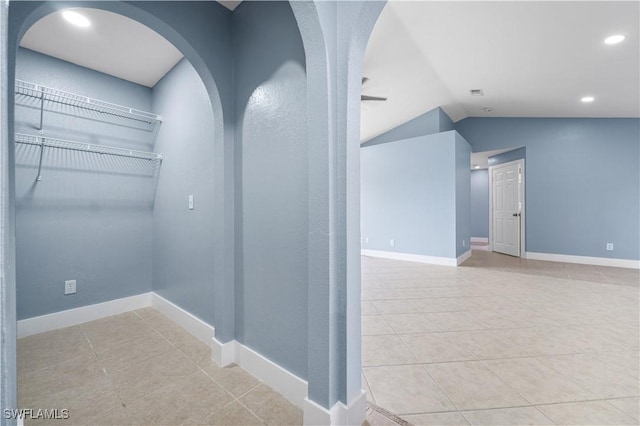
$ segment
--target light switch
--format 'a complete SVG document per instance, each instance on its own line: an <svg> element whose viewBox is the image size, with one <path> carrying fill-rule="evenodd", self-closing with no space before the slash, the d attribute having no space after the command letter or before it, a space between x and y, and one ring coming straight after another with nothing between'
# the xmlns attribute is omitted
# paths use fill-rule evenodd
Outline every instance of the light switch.
<svg viewBox="0 0 640 426"><path fill-rule="evenodd" d="M189 194L188 199L188 206L189 210L193 210L194 208L194 199L193 194Z"/></svg>

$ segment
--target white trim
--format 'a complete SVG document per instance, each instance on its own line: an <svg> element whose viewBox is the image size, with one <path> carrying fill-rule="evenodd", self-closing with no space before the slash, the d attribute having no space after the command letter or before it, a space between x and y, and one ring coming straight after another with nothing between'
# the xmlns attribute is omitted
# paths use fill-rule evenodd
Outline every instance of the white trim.
<svg viewBox="0 0 640 426"><path fill-rule="evenodd" d="M470 240L471 243L484 243L488 244L489 240L489 238L485 237L471 237Z"/></svg>
<svg viewBox="0 0 640 426"><path fill-rule="evenodd" d="M152 292L142 294L85 306L21 320L17 321L17 337L20 338L75 325L123 313L151 306L151 299Z"/></svg>
<svg viewBox="0 0 640 426"><path fill-rule="evenodd" d="M363 249L360 253L365 256L384 258L396 260L408 261L438 265L453 266L457 266L457 258L450 258L420 255L404 253L381 251L377 250Z"/></svg>
<svg viewBox="0 0 640 426"><path fill-rule="evenodd" d="M472 250L471 249L461 255L456 259L456 265L454 266L458 266L470 258L471 258L472 254Z"/></svg>
<svg viewBox="0 0 640 426"><path fill-rule="evenodd" d="M526 199L525 195L526 185L525 160L524 158L491 166L488 169L489 173L489 224L488 251L493 251L493 238L492 240L493 231L493 169L496 168L517 164L521 165L521 175L522 179L519 187L522 206L520 214L520 257L526 258L526 243L525 239L526 235L525 229L526 223Z"/></svg>
<svg viewBox="0 0 640 426"><path fill-rule="evenodd" d="M211 339L212 355L212 359L221 367L227 366L234 363L263 382L282 395L288 400L299 408L304 410L308 389L308 383L304 380L285 369L257 352L235 340L224 343L219 342L216 338Z"/></svg>
<svg viewBox="0 0 640 426"><path fill-rule="evenodd" d="M223 343L219 341L213 336L211 345L212 355L212 359L217 365L221 367L225 367L230 365L236 362L237 357L236 352L237 354L236 348L237 342L233 340L229 342Z"/></svg>
<svg viewBox="0 0 640 426"><path fill-rule="evenodd" d="M212 346L212 337L216 335L214 327L201 320L187 311L153 292L151 299L151 306L180 326L208 346Z"/></svg>
<svg viewBox="0 0 640 426"><path fill-rule="evenodd" d="M281 394L288 400L299 408L304 409L304 400L308 394L308 386L307 382L262 355L242 344L236 341L236 363L245 370Z"/></svg>
<svg viewBox="0 0 640 426"><path fill-rule="evenodd" d="M303 418L303 425L327 425L331 424L331 411L319 405L315 402L307 398L304 399Z"/></svg>
<svg viewBox="0 0 640 426"><path fill-rule="evenodd" d="M360 425L364 422L366 415L367 404L365 391L361 389L361 393L347 405L339 401L329 410L319 405L306 397L304 401L304 425Z"/></svg>
<svg viewBox="0 0 640 426"><path fill-rule="evenodd" d="M526 252L526 259L557 262L581 264L614 267L636 269L640 269L640 261L636 260L621 259L594 257L566 255L546 253Z"/></svg>

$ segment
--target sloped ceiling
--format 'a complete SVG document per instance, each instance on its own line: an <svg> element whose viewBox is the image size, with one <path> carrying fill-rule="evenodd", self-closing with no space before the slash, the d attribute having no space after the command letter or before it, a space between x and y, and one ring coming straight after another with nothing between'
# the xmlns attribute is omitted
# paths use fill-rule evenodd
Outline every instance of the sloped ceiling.
<svg viewBox="0 0 640 426"><path fill-rule="evenodd" d="M375 27L367 49L364 64L364 73L369 79L362 89L365 94L389 97L387 102L362 102L361 140L366 141L440 105L456 121L469 117L640 117L640 48L639 44L640 2L564 2L556 1L524 2L475 2L390 1L384 9ZM605 45L604 38L613 34L624 34L628 38L618 45ZM471 97L470 89L483 89L484 97ZM595 96L595 101L589 104L581 103L580 98L587 95Z"/></svg>

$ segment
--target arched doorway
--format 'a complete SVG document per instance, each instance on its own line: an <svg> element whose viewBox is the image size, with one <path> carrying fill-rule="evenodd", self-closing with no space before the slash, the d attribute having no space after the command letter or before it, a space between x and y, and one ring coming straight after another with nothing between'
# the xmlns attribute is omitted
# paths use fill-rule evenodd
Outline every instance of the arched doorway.
<svg viewBox="0 0 640 426"><path fill-rule="evenodd" d="M183 29L192 24L187 20L178 16L177 12L169 7L154 9L144 4L140 7L117 3L108 3L98 4L91 2L87 4L74 3L72 7L87 6L93 8L97 7L103 10L121 14L127 16L152 28L181 49L187 59L181 74L189 74L191 81L198 80L201 87L194 90L201 90L204 96L198 94L203 105L208 105L210 117L206 119L200 116L201 121L207 121L211 126L203 137L209 141L208 152L202 152L202 158L210 163L215 162L215 167L207 167L208 172L212 172L207 183L210 187L210 193L200 197L200 210L205 206L204 200L208 199L208 204L215 204L219 208L216 214L212 214L205 220L213 224L208 224L207 229L214 237L209 239L216 242L204 253L208 258L208 263L214 264L214 284L213 292L217 297L203 297L202 303L208 305L210 317L209 322L215 322L218 339L226 339L225 335L233 335L233 304L225 300L225 296L233 298L233 286L224 286L234 277L228 275L233 273L232 260L225 259L225 254L233 244L233 236L229 237L228 226L224 225L230 214L224 212L225 206L232 209L232 203L224 201L230 198L233 186L225 172L225 167L232 162L232 151L229 147L233 138L233 131L224 131L225 127L224 121L227 116L226 112L232 102L231 98L232 94L227 90L219 93L217 83L231 80L231 66L223 46L214 54L209 47L197 46L196 36ZM58 12L57 5L51 3L47 4L27 4L19 2L11 5L11 22L9 26L9 51L7 63L10 87L13 87L13 81L16 75L17 48L18 42L33 23L46 16ZM133 170L129 175L138 174L139 166L132 164L128 158L118 163L110 159L107 165L111 169L116 165L121 169L115 174L124 175ZM14 130L18 130L14 124L17 113L13 107L15 98L13 90L9 90L8 99L9 121L6 126L7 134L13 135ZM7 305L9 306L6 325L3 319L3 327L15 330L15 310L15 299L9 298ZM13 142L9 146L9 166L5 169L12 180L16 178L13 147ZM11 387L15 387L15 370L12 374L3 375L3 384L6 378L8 393L2 393L10 398L12 394ZM144 194L144 206L130 206L125 208L136 210L140 208L147 210L154 201L151 191ZM9 350L6 364L3 357L3 365L8 371L13 369L16 365L10 360L16 356L11 354ZM86 206L87 212L93 209L95 214L98 210L110 209L106 206L93 203ZM10 209L17 200L13 191L8 191L8 205ZM153 225L146 217L143 225L148 231ZM90 109L93 116L88 120L95 122L95 115L104 114ZM10 260L7 272L12 272L15 264ZM50 184L55 181L54 176L50 173L47 178ZM50 128L43 130L47 136L51 135ZM15 402L7 401L7 406L16 406ZM126 142L123 138L120 148L125 148ZM48 115L44 121L53 124ZM171 87L165 87L164 93L170 92ZM63 139L62 135L56 135L55 139ZM36 125L33 129L38 136L38 129ZM122 90L114 90L113 93L123 93ZM102 170L106 173L112 173L113 170ZM225 262L232 265L225 269ZM117 194L118 191L114 189L111 195ZM137 110L141 106L135 105L133 109ZM100 145L95 140L91 145ZM65 126L58 124L59 130ZM146 140L145 145L153 144ZM127 148L140 148L133 145ZM30 195L24 192L19 196ZM158 144L164 136L160 135ZM81 142L86 142L81 135ZM110 135L118 139L118 135ZM88 167L93 164L83 164ZM219 310L212 305L218 305ZM225 324L225 318L230 319ZM121 187L133 188L125 185ZM89 189L85 195L90 194ZM201 56L200 51L205 51ZM206 112L206 107L201 110ZM165 160L165 165L170 163ZM86 251L92 251L86 247ZM15 289L9 289L10 293Z"/></svg>

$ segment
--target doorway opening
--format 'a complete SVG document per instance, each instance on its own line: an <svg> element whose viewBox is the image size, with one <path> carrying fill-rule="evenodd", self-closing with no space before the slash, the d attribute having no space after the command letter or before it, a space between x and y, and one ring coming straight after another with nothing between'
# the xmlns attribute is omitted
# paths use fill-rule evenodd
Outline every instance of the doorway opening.
<svg viewBox="0 0 640 426"><path fill-rule="evenodd" d="M525 159L521 159L489 167L489 251L505 254L516 257L525 257Z"/></svg>
<svg viewBox="0 0 640 426"><path fill-rule="evenodd" d="M19 407L48 406L46 397L68 401L70 419L90 418L93 423L109 422L126 423L123 405L133 406L143 393L150 393L172 382L158 373L164 360L171 360L175 369L189 375L201 359L210 360L208 344L212 335L198 340L149 306L160 299L183 307L204 323L214 324L214 283L215 231L211 225L214 202L214 173L210 172L222 121L214 111L210 91L196 68L198 59L191 51L195 66L167 39L147 25L119 13L95 8L75 8L49 12L26 31L15 53L15 156L17 334ZM76 26L66 21L65 11L85 18L90 25ZM190 378L211 387L204 373ZM147 372L135 378L137 388L129 385L135 370ZM82 372L67 381L69 367ZM39 374L60 379L37 381Z"/></svg>

